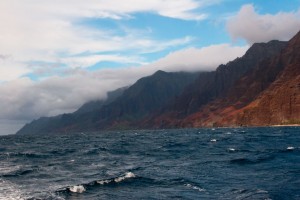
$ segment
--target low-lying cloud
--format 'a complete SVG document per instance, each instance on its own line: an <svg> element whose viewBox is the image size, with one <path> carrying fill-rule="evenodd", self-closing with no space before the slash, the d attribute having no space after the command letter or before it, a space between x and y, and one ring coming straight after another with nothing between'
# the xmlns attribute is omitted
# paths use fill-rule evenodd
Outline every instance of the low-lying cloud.
<svg viewBox="0 0 300 200"><path fill-rule="evenodd" d="M92 72L80 68L67 70L65 77L53 76L40 81L34 81L26 77L0 84L0 107L1 105L0 119L7 119L30 120L43 116L51 116L63 113L73 112L85 102L92 100L105 98L107 92L118 88L132 84L141 77L150 75L158 70L164 70L169 72L180 71L213 71L220 63L225 63L245 53L247 47L236 47L225 44L215 45L199 49L191 48L172 53L154 63L137 67L132 67L109 69L103 69Z"/></svg>
<svg viewBox="0 0 300 200"><path fill-rule="evenodd" d="M161 59L153 64L154 65L167 71L182 71L180 70L189 71L210 71L215 70L217 66L221 64L225 64L229 61L233 60L238 57L244 54L248 48L248 46L233 46L229 44L220 44L218 45L213 45L201 48L187 48L179 51L173 52L164 58Z"/></svg>

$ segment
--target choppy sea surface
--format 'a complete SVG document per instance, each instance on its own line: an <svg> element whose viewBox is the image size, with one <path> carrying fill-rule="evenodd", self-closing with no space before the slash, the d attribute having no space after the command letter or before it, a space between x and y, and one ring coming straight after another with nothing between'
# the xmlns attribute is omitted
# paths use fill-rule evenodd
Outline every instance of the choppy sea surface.
<svg viewBox="0 0 300 200"><path fill-rule="evenodd" d="M0 137L0 200L21 199L54 199L70 199L74 200L89 199L200 199L286 199L291 200L300 198L300 127L272 127L268 128L255 128L191 129L143 131L105 132L46 135L12 135Z"/></svg>

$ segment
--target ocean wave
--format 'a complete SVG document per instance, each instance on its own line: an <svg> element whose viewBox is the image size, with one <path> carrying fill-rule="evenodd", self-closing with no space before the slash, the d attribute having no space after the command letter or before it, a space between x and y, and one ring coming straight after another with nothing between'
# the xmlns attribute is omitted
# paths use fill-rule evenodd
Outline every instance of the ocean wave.
<svg viewBox="0 0 300 200"><path fill-rule="evenodd" d="M298 166L300 149L299 140L299 127L296 131L284 133L279 137L260 138L260 135L274 135L273 130L257 129L250 129L244 134L228 129L217 130L213 132L202 129L200 135L196 129L186 133L179 130L170 131L167 135L163 132L152 132L156 134L143 134L138 131L139 137L131 138L135 134L130 132L114 134L104 132L92 134L88 137L69 139L75 135L64 136L67 140L58 135L49 137L40 136L35 138L16 136L14 140L2 142L0 146L8 149L0 152L0 200L15 199L40 200L87 199L93 200L102 199L237 199L299 199L300 192L298 187L300 170ZM225 131L231 131L233 135L225 135ZM123 143L126 143L125 150L121 148ZM235 148L232 152L228 148ZM258 178L257 174L265 179ZM215 138L216 144L211 140ZM1 180L7 181L1 184Z"/></svg>
<svg viewBox="0 0 300 200"><path fill-rule="evenodd" d="M56 150L58 149L48 151L47 153L52 156L62 155L71 154L76 152L76 149L70 148L66 148L68 149L64 149Z"/></svg>
<svg viewBox="0 0 300 200"><path fill-rule="evenodd" d="M127 179L134 178L136 178L136 175L135 174L131 172L126 172L124 176L117 177L112 179L101 180L97 180L96 182L101 185L104 185L114 183L119 183Z"/></svg>
<svg viewBox="0 0 300 200"><path fill-rule="evenodd" d="M19 157L34 158L47 158L51 156L50 154L44 154L29 152L8 152L4 154L8 157Z"/></svg>
<svg viewBox="0 0 300 200"><path fill-rule="evenodd" d="M22 176L33 173L39 169L37 166L33 166L33 167L26 168L25 166L24 168L20 167L19 169L12 171L9 172L4 174L0 174L0 177L17 177Z"/></svg>
<svg viewBox="0 0 300 200"><path fill-rule="evenodd" d="M251 158L239 158L230 160L230 163L233 164L243 165L252 164L256 164L271 160L275 158L274 156L267 156L265 157L261 157L255 158L249 159Z"/></svg>
<svg viewBox="0 0 300 200"><path fill-rule="evenodd" d="M205 192L206 190L202 188L195 185L193 185L189 183L183 185L185 185L185 186L194 190L196 190L200 192Z"/></svg>
<svg viewBox="0 0 300 200"><path fill-rule="evenodd" d="M0 178L0 200L23 200L22 193L20 189L15 185L12 183L8 181L2 180Z"/></svg>
<svg viewBox="0 0 300 200"><path fill-rule="evenodd" d="M287 147L278 151L281 153L285 153L294 152L295 150L295 152L299 150L300 148L298 148L293 146L289 146Z"/></svg>
<svg viewBox="0 0 300 200"><path fill-rule="evenodd" d="M207 190L205 189L201 186L200 185L198 182L192 180L188 180L183 178L175 178L177 179L166 180L168 181L156 182L162 185L167 185L182 186L182 185L190 189L196 190L196 191L200 192L204 192Z"/></svg>
<svg viewBox="0 0 300 200"><path fill-rule="evenodd" d="M97 185L114 185L119 184L128 180L138 178L134 173L130 172L126 172L124 175L117 177L109 179L97 180L93 181L88 183L71 186L68 186L57 190L56 192L61 193L66 193L64 192L70 193L68 192L75 193L82 193L89 189L90 188Z"/></svg>
<svg viewBox="0 0 300 200"><path fill-rule="evenodd" d="M65 200L65 198L58 196L54 194L50 194L48 193L46 194L39 195L32 197L27 197L21 199L24 200L22 199L26 200Z"/></svg>
<svg viewBox="0 0 300 200"><path fill-rule="evenodd" d="M96 148L90 149L84 152L84 154L88 155L92 155L99 154L99 153L108 151L108 149L104 147L98 147L100 148Z"/></svg>
<svg viewBox="0 0 300 200"><path fill-rule="evenodd" d="M6 148L2 147L0 147L0 152L8 150Z"/></svg>
<svg viewBox="0 0 300 200"><path fill-rule="evenodd" d="M86 191L85 187L82 185L77 185L75 186L71 186L68 188L70 192L77 193L82 193Z"/></svg>
<svg viewBox="0 0 300 200"><path fill-rule="evenodd" d="M211 139L210 142L217 142L217 139Z"/></svg>
<svg viewBox="0 0 300 200"><path fill-rule="evenodd" d="M291 146L287 147L287 150L291 150L289 151L295 150L295 147Z"/></svg>
<svg viewBox="0 0 300 200"><path fill-rule="evenodd" d="M258 199L270 199L269 194L269 192L265 190L259 189L242 189L238 190L235 190L234 193L237 194L237 195L235 199L239 200L243 200Z"/></svg>

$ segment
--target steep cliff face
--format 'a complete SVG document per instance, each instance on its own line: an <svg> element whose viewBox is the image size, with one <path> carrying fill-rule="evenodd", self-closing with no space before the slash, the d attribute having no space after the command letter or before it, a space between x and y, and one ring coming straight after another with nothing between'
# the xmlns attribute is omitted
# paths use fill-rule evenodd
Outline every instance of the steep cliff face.
<svg viewBox="0 0 300 200"><path fill-rule="evenodd" d="M235 59L236 60L230 62L225 65L220 65L216 70L216 71L205 73L200 74L196 81L190 85L178 99L166 109L171 110L184 114L190 114L197 111L201 106L216 98L221 96L225 94L238 79L251 69L255 67L259 63L263 60L267 59L277 54L285 47L287 43L285 42L273 40L267 43L256 43L252 45L243 57Z"/></svg>
<svg viewBox="0 0 300 200"><path fill-rule="evenodd" d="M197 78L198 73L190 73L180 72L168 73L163 71L159 71L151 76L142 78L129 88L116 91L108 94L109 98L105 101L101 101L89 102L81 107L76 112L69 114L65 114L54 117L44 117L34 121L24 126L17 134L25 134L29 133L33 134L78 131L91 131L107 129L118 129L135 128L140 120L147 115L159 109L176 96L182 93L183 89Z"/></svg>
<svg viewBox="0 0 300 200"><path fill-rule="evenodd" d="M286 49L282 53L276 60L276 64L284 68L268 88L254 101L250 103L244 108L239 111L236 118L236 123L242 125L262 125L285 124L300 124L300 31L295 37L291 39Z"/></svg>
<svg viewBox="0 0 300 200"><path fill-rule="evenodd" d="M95 124L93 125L94 129L121 129L140 128L140 121L144 118L160 109L181 93L187 85L193 82L197 77L199 73L174 72L170 73L162 71L158 71L151 76L142 78L124 92L125 93L115 101L108 105L103 107L97 115Z"/></svg>
<svg viewBox="0 0 300 200"><path fill-rule="evenodd" d="M187 117L181 122L181 126L261 126L281 124L291 124L300 122L300 76L300 34L298 33L294 38L290 40L286 48L284 48L280 54L262 62L251 71L239 80L235 84L224 98L220 98L202 107L200 111Z"/></svg>
<svg viewBox="0 0 300 200"><path fill-rule="evenodd" d="M139 119L145 116L163 106L176 96L178 96L188 84L192 83L197 77L199 73L195 73L177 72L169 73L162 71L158 71L151 76L143 78L139 80L127 90L124 93L120 98L113 102L109 105L104 107L102 112L100 118L111 118L115 119L128 118L137 118Z"/></svg>
<svg viewBox="0 0 300 200"><path fill-rule="evenodd" d="M261 62L268 59L277 54L287 45L287 42L274 41L266 43L256 43L248 50L244 56L228 63L225 65L220 65L216 71L199 74L198 79L186 88L186 89L174 102L162 109L160 113L156 114L144 121L143 125L150 128L154 126L159 128L166 127L177 127L194 126L192 122L193 120L183 120L187 117L199 112L203 106L219 98L224 97L240 78L255 67ZM253 91L254 96L258 92ZM235 84L238 86L241 84ZM212 109L217 106L213 106Z"/></svg>

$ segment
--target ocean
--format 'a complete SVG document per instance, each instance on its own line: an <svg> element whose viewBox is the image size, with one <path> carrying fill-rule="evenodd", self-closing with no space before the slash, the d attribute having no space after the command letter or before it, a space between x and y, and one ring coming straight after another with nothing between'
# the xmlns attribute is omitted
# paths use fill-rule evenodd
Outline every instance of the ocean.
<svg viewBox="0 0 300 200"><path fill-rule="evenodd" d="M0 137L0 200L18 199L35 200L41 199L52 200L72 199L70 200L121 199L218 199L224 200L230 199L285 199L289 200L300 199L300 127L271 127L267 128L230 128L196 129L151 130L98 132L88 133L76 133L48 135L9 135Z"/></svg>

